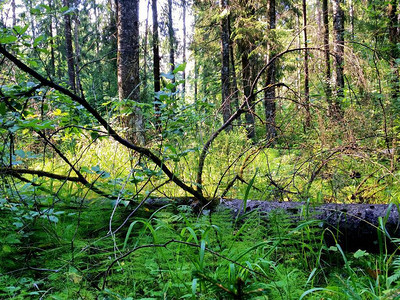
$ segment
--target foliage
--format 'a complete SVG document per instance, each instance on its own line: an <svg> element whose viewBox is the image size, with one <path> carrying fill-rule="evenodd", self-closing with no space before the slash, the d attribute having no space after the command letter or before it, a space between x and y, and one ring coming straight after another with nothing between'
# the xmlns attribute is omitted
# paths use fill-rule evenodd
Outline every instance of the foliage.
<svg viewBox="0 0 400 300"><path fill-rule="evenodd" d="M311 125L305 122L304 84L301 13L299 1L250 1L232 0L224 10L211 1L195 1L187 4L195 14L190 58L161 76L162 90L153 94L154 79L149 70L153 67L150 46L152 32L145 27L141 40L141 99L118 99L115 2L102 1L10 1L0 3L0 62L0 213L0 298L100 299L395 299L399 296L400 259L397 251L389 253L380 230L380 253L374 254L361 249L353 253L346 253L339 244L327 244L324 238L328 231L308 214L307 204L295 224L284 212L277 211L267 217L258 211L233 216L227 211L214 211L214 199L241 198L245 212L249 200L302 201L306 203L399 203L398 137L399 131L399 17L390 15L396 1L345 2L342 7L349 18L346 26L344 68L346 83L343 98L335 94L335 82L325 77L322 26L316 22L322 13L318 2L307 3L308 13ZM235 117L231 131L221 128L221 20L229 17L231 95L229 104ZM276 112L274 119L277 135L274 140L266 138L267 113L264 105L268 63L274 58L276 62ZM71 16L75 70L79 87L73 94L68 90L66 40L63 24L65 16ZM136 145L122 138L129 128L124 128L120 121L131 114L140 114L144 121L145 145ZM167 15L162 13L160 45L164 54L168 52ZM199 203L178 206L169 199L197 195ZM255 138L249 139L246 115L255 117ZM272 31L268 14L272 5L276 5L277 26ZM248 67L254 89L248 95L245 74ZM146 200L163 199L161 207L148 206ZM333 102L338 104L340 115L334 115L330 109ZM170 70L166 60L162 58L162 68ZM384 228L385 218L380 218L380 229ZM181 8L175 2L176 14Z"/></svg>

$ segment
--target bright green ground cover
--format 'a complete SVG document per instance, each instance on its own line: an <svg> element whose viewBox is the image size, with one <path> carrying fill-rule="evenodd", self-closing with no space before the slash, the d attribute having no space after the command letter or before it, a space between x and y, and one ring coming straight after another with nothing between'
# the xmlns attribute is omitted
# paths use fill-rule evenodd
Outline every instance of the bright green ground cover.
<svg viewBox="0 0 400 300"><path fill-rule="evenodd" d="M383 251L373 255L360 250L355 253L343 253L340 247L327 247L322 240L323 231L319 222L306 219L294 225L290 223L284 214L277 212L267 221L256 211L243 218L236 218L228 211L194 216L186 205L174 209L170 205L152 213L145 209L131 217L115 235L109 236L112 207L105 203L98 203L74 209L66 207L46 214L44 207L40 218L27 209L14 209L2 202L2 213L1 234L0 297L7 299L213 299L316 299L397 299L400 292L400 258L396 253L392 255ZM114 231L128 216L131 207L119 206L112 218L111 227ZM109 271L108 268L114 260L129 251L133 251L114 264ZM170 242L166 247L153 247L174 240L181 242Z"/></svg>

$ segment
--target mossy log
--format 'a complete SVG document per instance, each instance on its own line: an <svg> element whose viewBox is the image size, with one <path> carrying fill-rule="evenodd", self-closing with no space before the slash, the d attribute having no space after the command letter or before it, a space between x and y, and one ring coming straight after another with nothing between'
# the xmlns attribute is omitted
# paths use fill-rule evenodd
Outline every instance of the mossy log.
<svg viewBox="0 0 400 300"><path fill-rule="evenodd" d="M379 238L382 246L392 252L397 247L393 240L400 237L400 223L398 206L386 204L338 204L334 203L324 204L308 204L301 202L275 202L248 200L246 206L246 213L256 210L267 217L271 212L279 210L286 212L295 223L302 219L306 218L321 220L321 226L330 229L325 231L325 240L328 245L334 245L337 241L346 251L354 251L360 249L367 250L371 252L375 252L379 251ZM243 214L243 200L224 200L219 203L218 209L229 209L234 215ZM158 206L169 203L171 200L163 199L149 199L146 204L152 206ZM173 200L179 205L192 203L194 199L182 197Z"/></svg>

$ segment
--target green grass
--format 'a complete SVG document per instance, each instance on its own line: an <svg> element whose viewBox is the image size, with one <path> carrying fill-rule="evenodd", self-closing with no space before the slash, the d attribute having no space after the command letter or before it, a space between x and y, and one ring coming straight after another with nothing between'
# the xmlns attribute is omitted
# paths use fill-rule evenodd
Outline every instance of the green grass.
<svg viewBox="0 0 400 300"><path fill-rule="evenodd" d="M338 246L327 247L323 242L320 222L306 219L293 225L283 213L277 212L266 219L256 211L235 221L230 212L224 211L196 216L185 206L175 208L171 206L152 213L144 209L130 219L123 228L113 236L107 236L112 209L105 204L96 203L79 211L65 208L56 222L45 218L38 218L24 227L24 235L18 236L19 242L7 237L12 231L15 214L7 212L2 235L0 297L7 299L45 298L51 299L301 299L392 299L400 290L400 260L397 253L391 255L385 252L375 255L364 252L346 253ZM117 208L112 227L116 228L127 216L128 210L122 206ZM109 267L115 259L128 253L125 257ZM10 245L12 251L5 251L5 245ZM172 240L166 247L157 247Z"/></svg>

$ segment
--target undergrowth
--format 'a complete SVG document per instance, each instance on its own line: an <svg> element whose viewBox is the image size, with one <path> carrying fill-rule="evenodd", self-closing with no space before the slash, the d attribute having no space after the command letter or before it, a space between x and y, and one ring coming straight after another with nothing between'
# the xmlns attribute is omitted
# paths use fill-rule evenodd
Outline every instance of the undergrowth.
<svg viewBox="0 0 400 300"><path fill-rule="evenodd" d="M321 222L304 217L294 225L284 213L278 211L268 216L256 211L243 216L232 215L230 211L206 212L196 216L187 205L175 207L171 204L152 212L145 208L128 219L130 209L123 206L113 208L110 203L100 202L78 206L60 207L50 213L43 207L36 216L28 208L16 210L3 200L0 205L3 218L0 238L2 243L0 289L0 297L7 299L224 299L396 299L400 293L400 260L396 252L392 255L384 251L376 255L360 250L354 253L346 253L337 245L326 245L322 236L327 233Z"/></svg>

